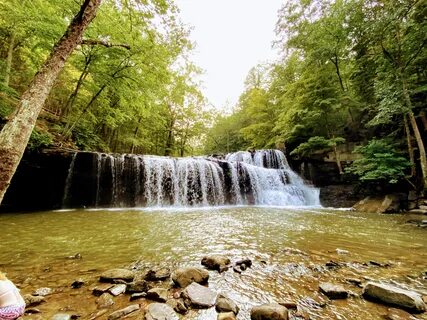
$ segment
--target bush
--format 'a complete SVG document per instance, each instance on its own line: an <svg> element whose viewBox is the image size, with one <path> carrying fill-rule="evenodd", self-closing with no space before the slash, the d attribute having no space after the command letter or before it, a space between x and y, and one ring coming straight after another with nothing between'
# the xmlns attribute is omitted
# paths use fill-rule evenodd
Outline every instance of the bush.
<svg viewBox="0 0 427 320"><path fill-rule="evenodd" d="M399 154L394 145L385 139L372 139L366 146L362 146L355 149L353 153L360 153L362 158L354 161L353 163L346 171L357 175L362 182L384 182L394 184L405 177L405 172L411 165L407 159Z"/></svg>
<svg viewBox="0 0 427 320"><path fill-rule="evenodd" d="M51 146L53 142L52 136L48 133L43 132L39 131L36 129L34 129L31 134L27 147L28 150L33 151Z"/></svg>

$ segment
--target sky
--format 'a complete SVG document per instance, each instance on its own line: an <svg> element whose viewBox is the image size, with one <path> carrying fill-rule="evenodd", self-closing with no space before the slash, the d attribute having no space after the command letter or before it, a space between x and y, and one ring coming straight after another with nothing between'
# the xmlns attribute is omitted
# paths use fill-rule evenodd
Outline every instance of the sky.
<svg viewBox="0 0 427 320"><path fill-rule="evenodd" d="M180 16L185 25L193 27L190 39L196 42L196 47L190 59L205 72L201 77L203 83L202 90L207 99L218 109L228 109L234 106L244 89L244 81L250 69L259 63L273 60L277 55L276 51L272 49L272 43L275 38L274 30L277 19L277 12L284 0L176 0L176 4L181 10Z"/></svg>

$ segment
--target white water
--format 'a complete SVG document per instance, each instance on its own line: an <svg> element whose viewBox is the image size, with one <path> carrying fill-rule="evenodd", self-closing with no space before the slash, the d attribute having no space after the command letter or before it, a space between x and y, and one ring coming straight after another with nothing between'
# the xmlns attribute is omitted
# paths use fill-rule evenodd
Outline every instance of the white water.
<svg viewBox="0 0 427 320"><path fill-rule="evenodd" d="M187 158L174 158L155 156L127 155L116 155L97 153L93 153L92 182L96 189L95 197L89 207L158 207L171 206L176 207L238 205L302 206L320 206L318 189L308 186L289 166L283 153L277 150L261 150L252 153L248 152L240 152L228 154L225 161L214 158L191 157ZM79 183L74 171L78 170L78 156L73 159L66 182L64 199L74 199L73 203L64 203L65 206L72 207L80 206L77 197L73 197L70 193ZM76 184L72 189L71 184Z"/></svg>

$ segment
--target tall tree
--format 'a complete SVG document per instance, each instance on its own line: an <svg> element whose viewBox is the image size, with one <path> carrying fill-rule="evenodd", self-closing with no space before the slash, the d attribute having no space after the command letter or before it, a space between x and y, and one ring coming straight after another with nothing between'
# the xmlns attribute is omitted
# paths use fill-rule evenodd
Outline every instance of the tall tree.
<svg viewBox="0 0 427 320"><path fill-rule="evenodd" d="M102 0L85 0L81 7L79 12L75 15L62 38L56 43L49 57L34 78L30 85L21 97L16 110L4 127L0 133L0 163L2 163L0 170L0 204L22 157L38 116L51 90L58 75L63 68L67 59L76 47L76 46L82 42L84 32L94 18Z"/></svg>

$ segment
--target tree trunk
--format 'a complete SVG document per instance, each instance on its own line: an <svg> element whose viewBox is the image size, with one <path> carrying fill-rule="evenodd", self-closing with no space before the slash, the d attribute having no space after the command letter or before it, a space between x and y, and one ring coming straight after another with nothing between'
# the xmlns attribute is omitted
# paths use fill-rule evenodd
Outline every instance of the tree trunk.
<svg viewBox="0 0 427 320"><path fill-rule="evenodd" d="M412 138L409 125L408 120L406 115L404 115L404 125L408 150L411 166L411 177L415 177L416 173L416 168L415 164L414 151L412 145Z"/></svg>
<svg viewBox="0 0 427 320"><path fill-rule="evenodd" d="M15 33L12 31L10 35L8 52L7 53L5 71L4 80L3 82L5 86L9 86L10 77L11 71L12 66L13 54L15 43Z"/></svg>
<svg viewBox="0 0 427 320"><path fill-rule="evenodd" d="M420 112L420 117L423 124L424 130L425 131L427 131L427 120L426 113L423 111Z"/></svg>
<svg viewBox="0 0 427 320"><path fill-rule="evenodd" d="M102 0L85 0L76 16L72 20L65 33L62 37L55 45L50 55L32 81L27 90L22 95L16 110L13 116L6 124L0 134L0 203L1 203L8 187L21 159L39 114L52 88L57 77L64 66L67 59L76 47L82 40L82 35L95 16Z"/></svg>
<svg viewBox="0 0 427 320"><path fill-rule="evenodd" d="M401 72L401 77L403 93L406 105L410 111L408 113L409 120L416 139L417 144L419 151L420 160L420 164L422 172L423 191L427 190L427 164L426 153L422 137L417 124L414 114L412 110L412 105L409 94L407 86L406 78L404 76L403 72Z"/></svg>

